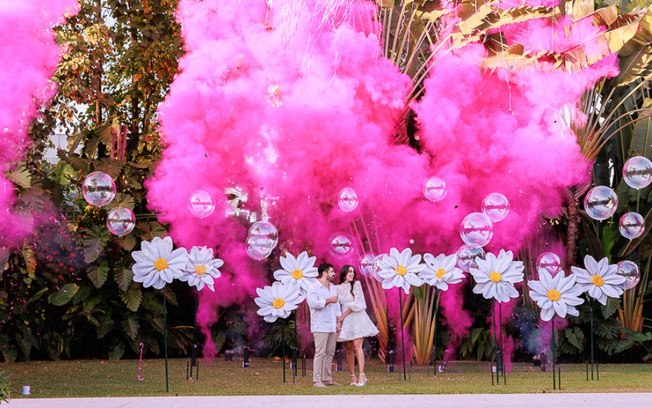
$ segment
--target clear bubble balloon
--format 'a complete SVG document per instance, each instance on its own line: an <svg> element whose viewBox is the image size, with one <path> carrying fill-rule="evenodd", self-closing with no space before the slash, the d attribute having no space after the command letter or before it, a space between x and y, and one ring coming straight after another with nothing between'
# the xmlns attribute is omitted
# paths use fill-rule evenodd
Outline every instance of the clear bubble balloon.
<svg viewBox="0 0 652 408"><path fill-rule="evenodd" d="M249 228L247 241L249 246L250 245L260 248L261 252L270 252L275 248L278 243L278 231L274 225L267 221L258 221Z"/></svg>
<svg viewBox="0 0 652 408"><path fill-rule="evenodd" d="M536 261L536 269L546 269L553 277L562 270L562 266L560 257L556 254L552 252L542 252L538 257Z"/></svg>
<svg viewBox="0 0 652 408"><path fill-rule="evenodd" d="M202 219L207 217L213 213L215 208L215 204L213 200L211 195L207 192L203 190L196 190L190 195L188 202L188 207L190 211L194 216Z"/></svg>
<svg viewBox="0 0 652 408"><path fill-rule="evenodd" d="M607 219L615 213L618 205L618 198L615 192L610 188L606 186L596 186L587 193L584 199L584 208L587 214L593 219L602 221Z"/></svg>
<svg viewBox="0 0 652 408"><path fill-rule="evenodd" d="M462 245L458 250L456 254L457 256L457 267L468 273L471 268L477 268L476 258L484 258L485 252L481 247L473 247L466 245Z"/></svg>
<svg viewBox="0 0 652 408"><path fill-rule="evenodd" d="M472 247L482 247L488 244L491 240L493 236L493 223L489 217L486 214L478 212L474 212L467 215L462 221L460 235L465 244Z"/></svg>
<svg viewBox="0 0 652 408"><path fill-rule="evenodd" d="M626 278L622 288L626 290L634 288L638 284L640 280L640 272L638 267L636 263L628 260L625 260L618 263L618 267L617 274L622 276Z"/></svg>
<svg viewBox="0 0 652 408"><path fill-rule="evenodd" d="M132 209L121 207L115 207L108 212L106 224L111 233L120 237L129 234L134 228L136 224L136 219Z"/></svg>
<svg viewBox="0 0 652 408"><path fill-rule="evenodd" d="M248 256L254 260L261 261L267 258L271 253L273 249L272 246L270 250L270 241L264 238L248 236L246 243L246 251Z"/></svg>
<svg viewBox="0 0 652 408"><path fill-rule="evenodd" d="M437 202L443 199L447 195L446 182L438 177L432 177L426 181L423 192L425 197L429 200L433 202Z"/></svg>
<svg viewBox="0 0 652 408"><path fill-rule="evenodd" d="M643 156L635 156L627 160L624 165L622 170L623 178L626 184L635 189L641 189L646 187L652 183L652 161Z"/></svg>
<svg viewBox="0 0 652 408"><path fill-rule="evenodd" d="M372 253L365 253L360 260L360 272L363 276L370 277L372 276L374 268L376 267L376 256Z"/></svg>
<svg viewBox="0 0 652 408"><path fill-rule="evenodd" d="M348 256L353 252L354 248L353 240L349 234L339 232L331 236L330 241L329 239L332 254L339 258L343 258Z"/></svg>
<svg viewBox="0 0 652 408"><path fill-rule="evenodd" d="M114 198L116 194L116 186L111 176L98 170L87 175L82 184L82 192L86 201L93 206L102 207L110 203Z"/></svg>
<svg viewBox="0 0 652 408"><path fill-rule="evenodd" d="M338 204L340 209L345 212L351 212L355 210L359 204L358 197L354 189L350 187L344 187L340 192L338 198Z"/></svg>
<svg viewBox="0 0 652 408"><path fill-rule="evenodd" d="M499 222L505 219L508 214L510 210L510 204L506 196L498 192L494 192L489 194L483 199L481 208L483 213L487 215L494 223Z"/></svg>
<svg viewBox="0 0 652 408"><path fill-rule="evenodd" d="M373 267L371 276L377 281L381 283L382 283L384 279L379 275L380 270L379 263L385 255L386 254L377 255L374 261L374 267Z"/></svg>
<svg viewBox="0 0 652 408"><path fill-rule="evenodd" d="M620 219L619 224L619 230L621 235L626 238L630 240L637 238L641 236L645 230L645 219L639 214L635 212L628 212L623 215Z"/></svg>

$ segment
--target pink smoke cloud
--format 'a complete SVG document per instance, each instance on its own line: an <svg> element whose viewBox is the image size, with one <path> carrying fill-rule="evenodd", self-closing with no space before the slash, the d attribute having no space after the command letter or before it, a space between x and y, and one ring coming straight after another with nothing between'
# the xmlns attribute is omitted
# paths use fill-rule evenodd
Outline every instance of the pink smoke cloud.
<svg viewBox="0 0 652 408"><path fill-rule="evenodd" d="M15 0L0 3L0 56L0 100L0 245L12 246L32 230L32 219L27 215L16 213L13 208L16 200L15 186L2 175L12 164L20 160L30 140L27 132L31 121L37 116L37 109L48 102L57 89L50 79L60 59L60 51L54 40L50 27L63 21L64 16L76 12L78 6L76 0L54 0L46 2L38 0Z"/></svg>
<svg viewBox="0 0 652 408"><path fill-rule="evenodd" d="M589 165L581 154L574 134L564 122L582 116L577 106L580 96L601 78L617 75L616 56L611 55L584 69L572 73L554 66L554 62L543 59L534 64L518 69L499 68L492 72L481 65L487 54L481 45L469 45L439 58L425 84L425 96L413 106L419 123L418 135L425 151L432 156L435 174L446 181L448 194L445 200L437 204L438 210L447 215L436 220L438 236L430 242L441 248L456 242L460 220L468 213L480 210L481 198L494 191L503 193L510 202L510 215L494 227L494 238L485 249L496 253L502 248L517 251L524 245L528 237L545 232L538 221L542 212L558 212L564 200L566 188L584 182L588 177ZM503 28L508 45L523 44L526 53L535 54L540 51L565 52L573 49L582 51L591 57L605 56L605 45L598 37L603 30L593 26L588 19L573 23L568 17L554 22L538 19ZM459 310L444 306L443 310L453 333L465 332L466 321L458 319ZM503 325L511 319L511 311L514 304L504 305ZM513 339L503 338L504 353L511 354Z"/></svg>
<svg viewBox="0 0 652 408"><path fill-rule="evenodd" d="M382 56L373 2L338 0L288 0L284 2L207 0L202 2L181 0L177 15L182 27L187 53L180 62L180 71L165 102L159 108L166 149L153 177L147 182L149 205L160 213L160 221L171 224L171 233L180 246L205 245L216 247L225 264L225 276L216 282L216 293L201 294L198 321L205 334L216 319L216 307L252 299L255 287L268 284L269 266L247 258L244 249L248 223L229 215L224 190L236 186L247 193L246 209L260 213L261 201L267 202L270 221L279 229L281 247L296 253L306 248L320 259L332 260L329 239L334 232L356 232L362 226L370 231L371 245L379 253L411 246L415 252L452 253L460 246L459 223L466 214L479 210L483 196L496 190L506 195L511 203L510 217L496 225L494 238L487 249L496 252L502 248L518 251L526 238L538 232L539 213L562 207L564 188L585 181L589 164L583 159L571 130L562 124L564 108L574 110L580 94L600 77L616 74L615 56L571 75L546 62L516 71L484 69L481 64L487 53L481 45L471 45L438 58L425 85L426 95L412 106L418 117L418 135L424 153L394 142L394 129L404 109L411 81ZM522 42L527 50L536 53L538 44L560 52L579 44L588 52L603 52L600 44L580 37L600 33L595 28L563 21L555 23L536 22L504 28L509 42ZM455 340L459 342L472 323L462 308L461 290L456 289L442 297L442 309ZM207 190L218 204L215 213L203 220L194 219L187 209L188 197L197 189ZM421 191L426 180L435 174L448 182L448 197L439 203L427 202ZM361 203L354 213L343 213L336 204L339 190L352 186ZM390 315L396 316L396 303L389 294ZM359 246L357 254L341 262L354 260L364 249ZM204 352L215 352L208 343Z"/></svg>

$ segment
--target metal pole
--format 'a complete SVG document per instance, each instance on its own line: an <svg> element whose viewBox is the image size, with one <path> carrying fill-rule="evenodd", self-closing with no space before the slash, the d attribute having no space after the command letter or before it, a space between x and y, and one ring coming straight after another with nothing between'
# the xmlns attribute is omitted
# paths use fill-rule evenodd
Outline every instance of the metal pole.
<svg viewBox="0 0 652 408"><path fill-rule="evenodd" d="M399 310L400 320L401 342L402 352L403 374L403 378L406 382L407 379L406 364L405 352L404 341L403 324L402 307L403 309L401 288L397 288L399 292Z"/></svg>
<svg viewBox="0 0 652 408"><path fill-rule="evenodd" d="M551 342L551 348L552 362L553 384L553 390L556 390L556 377L555 360L555 356L556 352L555 347L555 337L554 318L554 314L552 319Z"/></svg>
<svg viewBox="0 0 652 408"><path fill-rule="evenodd" d="M437 369L436 365L437 361L436 353L437 347L436 349L437 341L437 321L439 301L439 293L437 288L435 286L435 307L434 320L433 343L433 373L435 377L437 374Z"/></svg>
<svg viewBox="0 0 652 408"><path fill-rule="evenodd" d="M594 332L593 313L592 304L589 300L590 310L590 353L591 375L591 380L595 379L594 378L594 335L593 330Z"/></svg>
<svg viewBox="0 0 652 408"><path fill-rule="evenodd" d="M283 383L286 383L286 375L285 356L286 356L285 345L284 333L285 329L285 319L282 319L282 331L281 335L282 347L282 359L283 379Z"/></svg>
<svg viewBox="0 0 652 408"><path fill-rule="evenodd" d="M167 316L167 306L165 288L163 294L163 303L164 325L164 348L165 370L165 376L166 392L169 392L169 380L168 357L168 339Z"/></svg>
<svg viewBox="0 0 652 408"><path fill-rule="evenodd" d="M500 385L499 378L499 371L498 367L499 355L500 351L498 347L498 342L496 322L497 315L496 310L495 304L494 302L493 307L492 323L494 327L494 345L495 359L496 381L496 385ZM492 369L492 379L493 377L493 367Z"/></svg>

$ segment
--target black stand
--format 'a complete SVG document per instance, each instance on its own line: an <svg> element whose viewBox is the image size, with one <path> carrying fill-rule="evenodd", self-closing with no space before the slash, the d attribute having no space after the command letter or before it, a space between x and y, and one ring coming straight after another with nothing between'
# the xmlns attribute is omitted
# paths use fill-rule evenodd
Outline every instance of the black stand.
<svg viewBox="0 0 652 408"><path fill-rule="evenodd" d="M405 348L403 328L404 322L403 324L403 319L402 312L403 308L402 295L401 288L397 288L399 292L399 312L400 320L401 342L402 356L403 376L403 380L407 382L407 372L406 363Z"/></svg>
<svg viewBox="0 0 652 408"><path fill-rule="evenodd" d="M197 353L198 345L195 343L193 343L192 348L190 359L187 363L186 380L193 380L193 378L199 380L199 366L197 357ZM194 377L192 376L194 371Z"/></svg>

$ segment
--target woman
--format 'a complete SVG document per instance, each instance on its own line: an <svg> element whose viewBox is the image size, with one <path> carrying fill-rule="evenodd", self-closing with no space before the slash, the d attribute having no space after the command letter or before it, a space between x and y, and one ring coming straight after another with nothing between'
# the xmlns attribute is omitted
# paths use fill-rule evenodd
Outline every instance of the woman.
<svg viewBox="0 0 652 408"><path fill-rule="evenodd" d="M346 352L346 361L348 370L351 376L351 385L363 386L367 384L367 380L364 370L364 354L362 348L364 337L374 336L378 334L378 330L366 313L366 304L360 281L356 279L356 272L354 267L350 265L344 265L341 270L340 275L340 284L338 287L338 298L342 311L342 315L338 317L338 322L342 324L337 342L342 342ZM354 368L354 360L357 356L359 371L359 378L356 379Z"/></svg>

